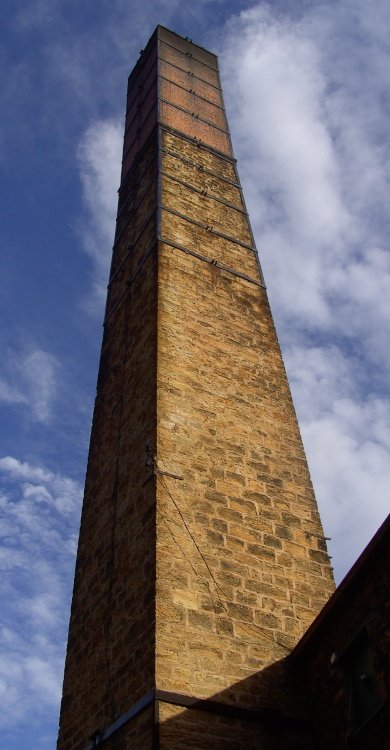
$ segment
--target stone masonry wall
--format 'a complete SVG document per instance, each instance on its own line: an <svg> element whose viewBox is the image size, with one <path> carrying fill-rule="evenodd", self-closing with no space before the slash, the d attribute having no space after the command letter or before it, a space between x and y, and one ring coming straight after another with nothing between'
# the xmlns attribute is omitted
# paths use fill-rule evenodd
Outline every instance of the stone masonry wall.
<svg viewBox="0 0 390 750"><path fill-rule="evenodd" d="M245 697L245 678L287 655L334 589L332 576L299 431L266 294L252 248L249 225L237 189L216 175L238 182L233 163L172 134L164 133L162 168L162 236L188 248L192 243L197 252L253 277L251 282L162 241L159 248L157 464L160 470L182 476L181 480L162 474L157 477L157 637L156 676L158 687L204 697L224 691L224 697L250 705L269 704L274 698L266 685L254 695L250 689ZM215 175L206 197L197 191L200 164ZM210 244L194 222L212 225L223 237L209 231ZM175 214L168 210L179 205L185 218L178 228ZM173 185L173 175L187 185ZM240 696L233 685L241 679ZM185 158L172 159L170 151ZM231 208L232 197L238 208Z"/></svg>
<svg viewBox="0 0 390 750"><path fill-rule="evenodd" d="M118 223L106 312L106 320L92 430L78 551L62 702L58 750L83 750L95 731L105 728L154 685L155 575L155 480L148 448L156 442L156 336L157 316L156 179L150 180L150 159L156 170L156 138L145 149L121 193ZM149 219L148 226L143 230L145 217ZM141 178L146 175L148 190Z"/></svg>

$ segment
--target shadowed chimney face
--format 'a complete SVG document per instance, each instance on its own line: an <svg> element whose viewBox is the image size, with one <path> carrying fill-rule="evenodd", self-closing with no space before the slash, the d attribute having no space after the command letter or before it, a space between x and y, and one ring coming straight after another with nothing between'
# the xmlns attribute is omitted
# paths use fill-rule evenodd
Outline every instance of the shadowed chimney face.
<svg viewBox="0 0 390 750"><path fill-rule="evenodd" d="M174 718L179 710L168 696L174 693L257 709L280 704L280 696L264 678L254 691L251 675L268 673L289 652L327 599L334 585L293 406L239 181L224 109L216 56L159 26L129 78L121 185L77 561L65 676L58 750L82 750L87 747L185 747L175 740ZM220 747L224 744L198 744L189 737L184 741L192 747Z"/></svg>

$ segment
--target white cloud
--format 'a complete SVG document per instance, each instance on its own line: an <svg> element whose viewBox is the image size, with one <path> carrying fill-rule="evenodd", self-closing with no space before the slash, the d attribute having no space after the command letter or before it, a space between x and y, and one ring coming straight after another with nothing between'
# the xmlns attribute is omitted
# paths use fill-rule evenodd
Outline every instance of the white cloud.
<svg viewBox="0 0 390 750"><path fill-rule="evenodd" d="M322 346L310 346L301 341L299 345L287 346L284 352L284 360L289 373L290 384L294 389L296 406L299 411L301 418L305 421L324 416L332 407L336 394L338 399L352 398L356 393L356 383L350 376L352 358L348 358L336 345Z"/></svg>
<svg viewBox="0 0 390 750"><path fill-rule="evenodd" d="M93 288L85 306L91 311L101 311L105 298L109 264L114 236L117 201L117 190L119 186L121 158L123 139L123 124L112 120L102 120L92 124L82 137L77 151L85 208L85 220L79 222L78 228L85 250L93 261Z"/></svg>
<svg viewBox="0 0 390 750"><path fill-rule="evenodd" d="M33 414L38 421L47 422L50 420L52 403L56 395L57 387L57 372L59 365L58 361L53 355L41 350L36 350L27 356L20 365L20 374L25 383L29 401Z"/></svg>
<svg viewBox="0 0 390 750"><path fill-rule="evenodd" d="M359 45L343 47L335 29L343 20L343 12L322 4L296 21L280 16L276 18L270 7L262 5L245 12L231 24L231 31L222 56L233 118L234 142L239 145L239 161L249 188L250 211L264 254L263 262L278 290L277 307L301 325L330 328L338 327L337 307L350 299L355 314L357 306L366 309L359 319L372 312L372 301L353 298L350 292L351 282L348 272L361 264L370 265L370 271L378 270L364 255L374 248L380 253L387 248L387 235L372 213L374 200L377 215L387 210L385 198L390 172L389 154L377 138L383 134L378 123L383 121L383 92L377 81L377 66L366 65L373 76L366 83L371 93L367 115L365 97L356 96L360 84L360 66L355 70L356 57L360 57ZM358 26L365 9L361 7L353 20ZM343 31L347 36L352 20L348 16ZM383 275L376 272L374 280L383 284Z"/></svg>
<svg viewBox="0 0 390 750"><path fill-rule="evenodd" d="M390 256L388 247L390 154L387 126L390 104L388 74L390 51L382 35L390 20L389 5L381 2L373 8L365 3L348 0L342 4L316 4L294 13L261 3L229 21L221 58L228 112L248 206L259 247L299 417L326 532L334 538L331 547L339 579L386 515L390 474L388 464L390 420L388 323L390 319Z"/></svg>
<svg viewBox="0 0 390 750"><path fill-rule="evenodd" d="M389 503L390 469L388 460L390 445L390 417L388 404L385 404L387 422L385 426L386 439L376 439L376 424L370 423L377 418L377 412L383 410L383 402L368 403L363 410L354 402L336 403L333 413L303 425L303 435L321 505L322 517L327 532L332 538L329 548L334 557L338 579L345 574L388 513ZM365 427L368 435L361 434Z"/></svg>
<svg viewBox="0 0 390 750"><path fill-rule="evenodd" d="M4 380L0 378L0 402L6 403L8 404L25 403L27 400L25 395L13 385L11 385Z"/></svg>
<svg viewBox="0 0 390 750"><path fill-rule="evenodd" d="M11 456L7 456L0 459L0 470L19 483L22 490L23 498L27 501L32 501L40 503L43 499L59 512L65 514L72 514L78 506L80 489L78 483L67 477L51 472L44 468L31 466L28 462L23 462Z"/></svg>
<svg viewBox="0 0 390 750"><path fill-rule="evenodd" d="M0 402L8 404L21 404L27 406L33 419L39 422L47 423L51 420L53 403L57 395L59 372L59 363L56 357L49 353L39 349L27 352L13 351L3 357L3 367L7 378L0 379Z"/></svg>
<svg viewBox="0 0 390 750"><path fill-rule="evenodd" d="M16 478L27 478L32 480L49 481L53 475L46 470L40 467L31 467L28 463L24 463L10 456L7 456L0 459L0 468L6 471L12 476Z"/></svg>
<svg viewBox="0 0 390 750"><path fill-rule="evenodd" d="M301 425L303 438L326 532L332 539L329 545L338 581L345 574L386 516L389 508L390 466L388 458L390 453L390 399L361 394L360 379L364 379L359 361L349 357L336 347L306 347L302 345L286 349L285 357Z"/></svg>
<svg viewBox="0 0 390 750"><path fill-rule="evenodd" d="M0 501L2 520L0 527L0 594L2 601L2 612L0 624L0 692L2 696L2 709L0 725L5 733L16 720L22 725L36 720L38 715L43 718L48 710L58 711L67 623L64 613L69 612L70 591L81 496L81 488L74 480L55 473L42 466L34 466L8 455L0 459L0 474L4 488Z"/></svg>

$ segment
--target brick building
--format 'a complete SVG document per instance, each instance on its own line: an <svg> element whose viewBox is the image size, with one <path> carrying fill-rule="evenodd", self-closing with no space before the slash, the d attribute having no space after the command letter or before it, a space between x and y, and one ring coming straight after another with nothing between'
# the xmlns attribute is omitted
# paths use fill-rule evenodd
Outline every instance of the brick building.
<svg viewBox="0 0 390 750"><path fill-rule="evenodd" d="M78 551L57 750L82 750L93 747L128 748L311 748L314 730L307 708L306 683L316 682L316 671L305 673L307 646L295 647L334 591L333 578L301 439L233 155L220 84L217 57L189 41L158 26L129 78L121 183Z"/></svg>

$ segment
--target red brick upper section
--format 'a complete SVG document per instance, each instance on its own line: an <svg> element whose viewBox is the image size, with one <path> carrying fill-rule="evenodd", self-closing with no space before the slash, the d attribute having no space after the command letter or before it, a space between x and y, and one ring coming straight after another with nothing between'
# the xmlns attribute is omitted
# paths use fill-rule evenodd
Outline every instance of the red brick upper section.
<svg viewBox="0 0 390 750"><path fill-rule="evenodd" d="M152 131L157 121L207 145L228 156L233 156L221 91L217 56L159 26L129 78L122 174L122 181L126 178L135 158Z"/></svg>

